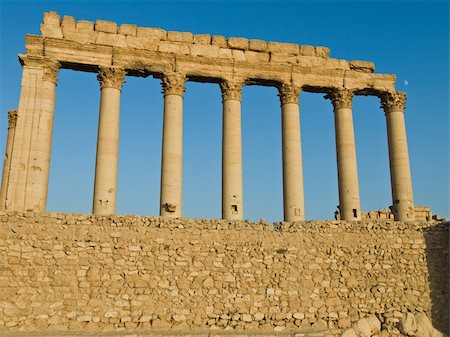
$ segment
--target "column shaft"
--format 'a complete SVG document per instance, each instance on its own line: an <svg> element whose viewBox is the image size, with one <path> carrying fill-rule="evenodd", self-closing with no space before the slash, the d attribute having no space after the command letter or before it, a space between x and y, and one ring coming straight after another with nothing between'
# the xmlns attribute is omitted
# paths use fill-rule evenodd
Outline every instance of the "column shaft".
<svg viewBox="0 0 450 337"><path fill-rule="evenodd" d="M283 188L284 210L284 221L301 221L305 219L304 198L303 175L301 141L300 116L298 100L298 96L301 88L290 85L283 85L280 89L280 94L282 114L282 147L283 169Z"/></svg>
<svg viewBox="0 0 450 337"><path fill-rule="evenodd" d="M240 99L233 99L227 96L223 101L223 129L222 152L222 219L243 219L243 193L242 170L242 149L241 126L241 103Z"/></svg>
<svg viewBox="0 0 450 337"><path fill-rule="evenodd" d="M393 94L388 94L382 97L382 105L386 114L387 131L389 152L392 198L393 202L393 207L394 219L398 221L412 221L415 220L411 173L410 169L407 140L404 116L404 107L406 100L406 96L402 93L397 93Z"/></svg>
<svg viewBox="0 0 450 337"><path fill-rule="evenodd" d="M169 74L163 78L164 106L163 134L162 147L161 189L160 204L160 215L167 217L182 217L182 174L183 120L183 99L185 76L178 74Z"/></svg>
<svg viewBox="0 0 450 337"><path fill-rule="evenodd" d="M5 153L4 164L3 168L2 181L0 193L0 211L6 210L6 195L9 177L11 162L11 157L13 150L14 137L16 125L17 115L17 110L8 111L8 132L6 148Z"/></svg>
<svg viewBox="0 0 450 337"><path fill-rule="evenodd" d="M361 220L360 207L360 202L356 153L352 112L352 104L353 92L343 89L341 90L336 90L330 93L328 97L332 100L334 107L336 142L337 165L338 171L339 201L340 203L339 207L341 220Z"/></svg>
<svg viewBox="0 0 450 337"><path fill-rule="evenodd" d="M17 115L17 123L15 128L12 152L5 197L7 210L23 210L44 212L46 209L52 137L57 75L60 68L59 62L43 57L24 55L19 55L23 66L21 93Z"/></svg>
<svg viewBox="0 0 450 337"><path fill-rule="evenodd" d="M116 210L117 184L118 162L119 129L120 123L120 96L125 74L123 70L115 68L100 68L98 77L101 85L101 92L99 118L97 148L93 205L93 214L114 214Z"/></svg>

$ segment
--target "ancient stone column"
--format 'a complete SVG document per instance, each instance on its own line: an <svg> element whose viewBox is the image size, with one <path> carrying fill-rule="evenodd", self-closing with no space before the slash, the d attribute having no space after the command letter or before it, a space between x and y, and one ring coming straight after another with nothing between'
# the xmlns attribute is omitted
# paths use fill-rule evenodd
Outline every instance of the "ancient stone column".
<svg viewBox="0 0 450 337"><path fill-rule="evenodd" d="M299 221L304 220L305 213L304 210L304 198L303 175L302 159L301 140L300 117L298 100L301 88L292 84L285 83L279 88L282 114L282 147L283 169L283 187L284 209L284 221Z"/></svg>
<svg viewBox="0 0 450 337"><path fill-rule="evenodd" d="M164 99L164 112L163 129L162 152L161 184L160 207L160 215L167 217L182 217L182 148L183 144L182 140L183 136L183 96L185 89L185 76L177 73L171 73L165 75L162 79L162 83Z"/></svg>
<svg viewBox="0 0 450 337"><path fill-rule="evenodd" d="M101 91L98 132L97 149L94 190L93 209L93 214L114 214L116 210L117 182L118 160L119 133L120 117L120 101L121 89L125 79L125 70L115 67L99 67L99 72L97 77L100 83Z"/></svg>
<svg viewBox="0 0 450 337"><path fill-rule="evenodd" d="M8 113L8 132L6 148L5 153L4 164L3 168L2 181L0 193L0 211L6 210L6 193L8 184L11 162L11 156L13 151L14 137L16 125L17 117L17 110L9 110Z"/></svg>
<svg viewBox="0 0 450 337"><path fill-rule="evenodd" d="M404 115L404 111L406 100L406 94L402 92L396 93L387 93L381 96L381 100L382 108L384 109L386 118L390 165L391 185L393 204L392 210L394 214L394 219L398 221L412 221L415 219L413 198L412 184L410 168Z"/></svg>
<svg viewBox="0 0 450 337"><path fill-rule="evenodd" d="M12 152L5 197L7 210L22 210L44 212L46 209L52 138L57 74L61 66L59 62L42 56L18 55L23 66L21 89L16 126L14 131Z"/></svg>
<svg viewBox="0 0 450 337"><path fill-rule="evenodd" d="M243 219L243 194L242 171L242 150L241 127L241 101L243 81L225 81L219 83L222 91L223 111L223 126L222 153L222 218L232 220L239 219Z"/></svg>
<svg viewBox="0 0 450 337"><path fill-rule="evenodd" d="M338 176L339 198L340 205L339 206L341 220L361 220L359 189L354 131L352 112L352 107L353 91L346 89L334 89L325 97L331 100L334 108L336 145Z"/></svg>

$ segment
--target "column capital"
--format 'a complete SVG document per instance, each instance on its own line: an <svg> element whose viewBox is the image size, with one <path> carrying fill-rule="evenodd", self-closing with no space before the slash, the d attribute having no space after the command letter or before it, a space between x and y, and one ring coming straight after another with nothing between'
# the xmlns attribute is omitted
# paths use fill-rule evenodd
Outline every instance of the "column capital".
<svg viewBox="0 0 450 337"><path fill-rule="evenodd" d="M8 129L13 128L15 128L17 120L17 110L9 110L8 113Z"/></svg>
<svg viewBox="0 0 450 337"><path fill-rule="evenodd" d="M162 82L163 94L164 96L169 95L176 95L183 96L185 89L186 76L183 74L174 72L172 73L164 74L162 78Z"/></svg>
<svg viewBox="0 0 450 337"><path fill-rule="evenodd" d="M298 104L299 102L299 97L301 90L301 86L294 85L293 83L282 83L278 88L279 92L278 96L280 97L281 105L282 105L290 103Z"/></svg>
<svg viewBox="0 0 450 337"><path fill-rule="evenodd" d="M406 93L404 92L397 92L393 93L387 92L381 96L381 106L385 112L385 114L387 114L393 111L404 111L406 103Z"/></svg>
<svg viewBox="0 0 450 337"><path fill-rule="evenodd" d="M334 110L343 108L347 108L351 109L352 107L352 101L354 93L353 90L347 89L339 89L335 88L335 89L330 90L328 94L323 97L326 99L330 99L333 105L334 109Z"/></svg>
<svg viewBox="0 0 450 337"><path fill-rule="evenodd" d="M61 67L60 62L50 58L46 57L39 56L23 55L19 55L19 58L22 65L26 67L40 68L43 69L43 80L52 82L56 84L57 80L57 75Z"/></svg>
<svg viewBox="0 0 450 337"><path fill-rule="evenodd" d="M121 90L122 86L125 82L125 78L126 72L124 69L117 67L108 67L100 66L97 78L100 84L101 89L106 88L113 88Z"/></svg>
<svg viewBox="0 0 450 337"><path fill-rule="evenodd" d="M240 80L224 80L219 84L221 89L222 95L222 99L223 101L228 100L237 100L241 101L242 97L242 88L244 84L244 81Z"/></svg>

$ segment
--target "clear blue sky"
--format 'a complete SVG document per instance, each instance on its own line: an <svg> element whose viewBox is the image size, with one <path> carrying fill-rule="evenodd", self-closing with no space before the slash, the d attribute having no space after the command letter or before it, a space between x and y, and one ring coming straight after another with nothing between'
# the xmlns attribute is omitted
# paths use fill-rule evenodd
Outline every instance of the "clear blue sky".
<svg viewBox="0 0 450 337"><path fill-rule="evenodd" d="M0 46L0 152L4 153L7 128L6 111L17 107L20 90L21 68L16 55L24 52L25 33L38 34L43 12L55 9L59 14L92 21L100 19L179 31L297 43L329 47L334 58L374 61L377 73L397 74L397 89L408 93L406 119L415 201L416 205L430 205L434 212L449 218L449 2L417 1L382 2L356 1L352 2L212 1L208 2L140 1L1 1ZM48 204L49 211L90 213L92 201L100 87L94 74L63 70L59 76L56 105ZM118 214L158 215L159 201L163 98L159 79L128 77L122 91L118 191ZM244 217L257 221L260 217L273 221L282 220L281 127L279 100L275 87L244 87L242 106L243 134ZM221 101L219 86L188 82L184 103L184 137L183 206L184 216L193 217L219 218L221 209ZM332 105L319 94L303 93L300 98L306 213L307 219L331 219L338 204L337 176ZM362 210L385 208L391 204L388 153L385 118L378 99L373 97L356 97L353 104L361 201Z"/></svg>

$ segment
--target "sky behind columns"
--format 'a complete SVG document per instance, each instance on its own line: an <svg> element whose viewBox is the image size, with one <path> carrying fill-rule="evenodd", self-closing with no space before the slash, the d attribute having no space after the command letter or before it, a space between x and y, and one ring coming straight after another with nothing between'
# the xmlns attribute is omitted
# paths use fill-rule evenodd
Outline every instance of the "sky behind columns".
<svg viewBox="0 0 450 337"><path fill-rule="evenodd" d="M40 34L39 28L44 11L54 10L63 15L74 16L76 20L105 20L173 30L329 47L333 58L372 61L376 67L375 73L397 74L397 90L407 92L406 122L415 204L431 206L434 213L450 218L449 205L449 5L447 1L376 1L330 2L276 1L138 1L0 1L0 152L4 153L7 129L7 110L17 108L20 93L21 67L16 54L25 52L25 34ZM91 213L100 91L95 74L63 70L59 74L56 101L48 203L48 211ZM117 212L123 214L159 215L159 204L163 100L160 81L152 78L135 78L128 76L122 89ZM253 220L264 218L270 221L279 221L283 218L281 150L281 126L280 103L274 87L245 86L243 91L242 108L244 202L244 217ZM221 98L219 85L187 82L184 103L183 215L189 217L219 218L221 211ZM332 219L338 203L337 175L332 104L319 94L301 93L300 100L306 219ZM354 98L353 109L362 210L374 210L392 205L385 117L377 97L359 97Z"/></svg>

